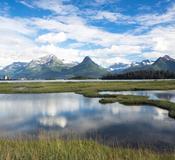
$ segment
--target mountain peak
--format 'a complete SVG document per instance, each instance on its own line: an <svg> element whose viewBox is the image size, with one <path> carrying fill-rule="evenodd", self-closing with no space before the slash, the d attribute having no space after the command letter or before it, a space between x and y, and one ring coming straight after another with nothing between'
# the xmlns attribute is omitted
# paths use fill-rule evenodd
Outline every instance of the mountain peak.
<svg viewBox="0 0 175 160"><path fill-rule="evenodd" d="M92 78L98 78L105 74L107 74L107 70L103 68L97 64L88 56L86 56L81 63L80 63L69 70L69 71L71 74L72 75L76 77L76 76L80 76Z"/></svg>
<svg viewBox="0 0 175 160"><path fill-rule="evenodd" d="M57 57L55 55L51 54L49 55L47 55L38 59L34 60L32 60L32 63L37 64L45 64L55 61L59 61ZM60 62L61 62L61 61L60 60Z"/></svg>
<svg viewBox="0 0 175 160"><path fill-rule="evenodd" d="M98 65L88 56L87 56L83 59L82 63L85 64L93 64Z"/></svg>
<svg viewBox="0 0 175 160"><path fill-rule="evenodd" d="M51 54L49 55L47 55L45 56L40 58L40 60L49 61L58 59L57 58L55 55Z"/></svg>
<svg viewBox="0 0 175 160"><path fill-rule="evenodd" d="M174 59L167 55L164 56L160 58L162 58L162 59L170 61L171 60L173 60L174 62L175 59Z"/></svg>
<svg viewBox="0 0 175 160"><path fill-rule="evenodd" d="M84 62L92 61L92 59L88 56L86 56L83 61Z"/></svg>
<svg viewBox="0 0 175 160"><path fill-rule="evenodd" d="M28 66L30 69L33 68L41 68L42 65L48 66L59 65L63 65L63 62L56 57L55 55L51 54L49 55L47 55L38 59L32 60L28 65Z"/></svg>
<svg viewBox="0 0 175 160"><path fill-rule="evenodd" d="M142 60L141 62L134 62L130 65L133 67L137 67L140 66L138 67L144 66L148 66L153 64L155 62L147 59L144 59L146 60Z"/></svg>

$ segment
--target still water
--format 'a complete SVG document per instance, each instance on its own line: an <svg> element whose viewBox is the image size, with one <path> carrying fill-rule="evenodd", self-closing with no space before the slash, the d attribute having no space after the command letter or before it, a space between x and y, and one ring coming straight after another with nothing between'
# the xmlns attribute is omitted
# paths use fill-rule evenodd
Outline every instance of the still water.
<svg viewBox="0 0 175 160"><path fill-rule="evenodd" d="M78 135L81 137L94 139L108 145L116 145L136 147L139 146L148 146L159 150L168 149L175 149L175 120L168 117L168 112L165 110L150 106L127 106L117 103L104 105L99 103L99 98L87 98L77 94L71 93L55 93L53 94L0 94L0 137L13 137L19 134L39 134L40 130L48 132L54 131L58 135L63 137L73 133ZM152 98L166 98L175 101L175 92L170 93L170 91L161 93L155 91L150 93ZM144 91L143 93L148 93Z"/></svg>

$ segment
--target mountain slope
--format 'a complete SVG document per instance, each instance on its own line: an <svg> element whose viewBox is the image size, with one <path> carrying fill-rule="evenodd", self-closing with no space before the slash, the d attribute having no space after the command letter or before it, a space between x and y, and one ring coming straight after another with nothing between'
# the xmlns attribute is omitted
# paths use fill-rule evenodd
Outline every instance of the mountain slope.
<svg viewBox="0 0 175 160"><path fill-rule="evenodd" d="M154 62L155 61L146 60L144 60L140 62L134 62L129 66L131 67L129 67L124 70L123 69L123 73L132 72L143 70L149 70L152 65Z"/></svg>
<svg viewBox="0 0 175 160"><path fill-rule="evenodd" d="M9 77L14 77L15 75L16 74L21 71L26 67L27 63L23 62L15 62L7 66L1 70L1 74L11 76Z"/></svg>
<svg viewBox="0 0 175 160"><path fill-rule="evenodd" d="M36 60L33 60L26 65L24 69L20 72L18 72L15 76L15 78L22 78L24 77L28 79L53 79L57 78L61 74L62 70L70 68L66 65L60 60L55 56L53 55L47 55L49 56L42 57Z"/></svg>
<svg viewBox="0 0 175 160"><path fill-rule="evenodd" d="M130 64L120 63L116 63L108 67L108 70L114 73L119 73L126 69L130 67Z"/></svg>
<svg viewBox="0 0 175 160"><path fill-rule="evenodd" d="M83 61L81 63L77 64L76 63L72 64L66 64L64 63L55 56L53 55L49 55L32 61L28 63L20 62L15 62L10 65L7 66L1 70L0 71L0 78L1 78L5 75L6 75L13 79L19 79L23 78L30 79L67 79L76 77L87 78L99 78L109 73L110 72L114 74L133 72L140 71L165 71L174 72L175 74L175 59L172 58L166 55L166 56L158 58L155 62L149 60L145 60L141 62L137 62L130 64L123 64L121 63L112 65L111 68L106 69L101 67L97 64L89 57L85 57Z"/></svg>
<svg viewBox="0 0 175 160"><path fill-rule="evenodd" d="M161 70L166 71L175 72L175 59L174 59L167 55L163 56L165 57L160 57L151 67L152 70Z"/></svg>
<svg viewBox="0 0 175 160"><path fill-rule="evenodd" d="M45 70L54 71L59 71L66 67L61 60L60 60L54 55L47 55L49 56L42 57L36 60L32 60L27 66L27 69L32 71L34 72L45 71L43 70L47 71Z"/></svg>
<svg viewBox="0 0 175 160"><path fill-rule="evenodd" d="M174 59L167 55L164 56L159 58L154 62L149 60L145 60L139 63L133 63L132 62L131 67L130 67L124 70L123 73L133 72L138 71L144 71L142 70L149 71L147 70L152 71L164 71L175 72L175 59Z"/></svg>
<svg viewBox="0 0 175 160"><path fill-rule="evenodd" d="M98 78L102 76L107 73L107 70L101 67L91 60L90 57L85 57L85 58L81 63L76 65L74 64L65 64L55 56L53 55L47 55L49 56L42 57L38 59L32 61L28 63L16 62L6 67L1 71L1 75L7 75L11 77L9 78L15 79L19 79L23 78L30 79L63 79L76 77L78 76L88 78Z"/></svg>
<svg viewBox="0 0 175 160"><path fill-rule="evenodd" d="M15 62L9 65L4 68L3 69L4 72L14 72L21 69L27 65L27 63L23 62Z"/></svg>
<svg viewBox="0 0 175 160"><path fill-rule="evenodd" d="M94 78L98 78L102 76L107 73L107 70L103 68L91 60L91 58L87 56L88 57L85 57L83 61L79 64L75 66L68 70L67 70L66 74L67 74L66 76L70 78L73 77L81 76L82 77Z"/></svg>
<svg viewBox="0 0 175 160"><path fill-rule="evenodd" d="M134 62L130 64L121 63L117 63L110 66L110 67L107 69L113 73L121 73L136 71L140 70L144 70L146 69L154 63L155 62L150 60L146 59L148 60L144 60L140 62Z"/></svg>

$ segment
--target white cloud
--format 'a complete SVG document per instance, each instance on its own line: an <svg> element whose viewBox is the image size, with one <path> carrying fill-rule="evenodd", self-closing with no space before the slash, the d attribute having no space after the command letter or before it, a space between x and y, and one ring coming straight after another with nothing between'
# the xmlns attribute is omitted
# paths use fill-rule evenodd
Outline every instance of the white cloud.
<svg viewBox="0 0 175 160"><path fill-rule="evenodd" d="M163 54L172 53L172 56L175 56L173 53L175 52L174 43L175 27L170 27L166 29L160 27L153 30L146 34L141 35L123 34L110 33L95 27L88 26L81 18L74 16L70 17L66 17L63 24L63 17L52 17L52 19L40 18L32 18L32 20L4 18L0 18L1 22L7 22L0 26L0 30L2 37L0 41L1 45L0 46L1 60L4 65L9 63L13 61L28 61L34 58L36 58L50 54L55 54L58 58L63 59L67 62L76 61L81 61L85 56L89 55L96 61L100 64L107 66L119 61L119 60L127 64L129 60L125 59L128 55L132 55L136 53L149 58L148 54L152 58ZM81 47L83 44L87 44L90 42L96 45L100 45L104 48L98 49L82 50L76 47L76 49L70 48L72 47L70 44L69 48L61 48L56 45L58 43L68 39L72 39L77 41L77 45ZM36 33L41 30L48 30L48 33L41 35L39 34L36 43L30 36L32 32L37 35ZM151 49L150 53L158 53L154 56L147 52L145 53L142 51L146 48ZM37 42L41 42L44 44L40 45ZM11 49L9 51L9 45Z"/></svg>
<svg viewBox="0 0 175 160"><path fill-rule="evenodd" d="M103 30L96 27L90 26L85 23L83 19L71 16L64 19L64 24L62 21L62 17L54 17L51 19L44 19L38 18L32 19L33 23L39 28L42 29L47 30L50 32L65 32L67 36L67 38L75 40L80 43L93 43L97 45L101 45L103 47L109 47L115 44L125 45L129 44L130 45L135 45L140 43L140 39L138 39L138 36L131 35L127 34L123 34L111 33Z"/></svg>
<svg viewBox="0 0 175 160"><path fill-rule="evenodd" d="M150 59L150 58L157 59L155 58L163 56L166 54L159 52L151 51L149 52L144 52L143 55L145 58Z"/></svg>
<svg viewBox="0 0 175 160"><path fill-rule="evenodd" d="M112 22L115 22L122 16L118 13L114 13L105 11L101 11L97 13L93 18L97 19L98 20L106 19Z"/></svg>
<svg viewBox="0 0 175 160"><path fill-rule="evenodd" d="M91 19L96 20L106 20L110 22L116 23L120 23L127 24L134 23L131 17L130 16L126 16L118 12L103 11L100 11L96 12L92 12L91 15Z"/></svg>
<svg viewBox="0 0 175 160"><path fill-rule="evenodd" d="M34 6L28 2L24 0L21 0L18 2L30 8L34 8Z"/></svg>
<svg viewBox="0 0 175 160"><path fill-rule="evenodd" d="M175 23L175 5L172 6L172 7L167 10L168 11L162 14L150 14L142 15L134 17L133 16L133 21L135 18L135 22L141 24L139 25L148 26L152 26L160 24L173 23Z"/></svg>
<svg viewBox="0 0 175 160"><path fill-rule="evenodd" d="M55 45L51 44L47 45L42 45L38 50L38 52L43 54L44 55L52 54L56 55L59 59L64 60L64 62L68 63L71 62L76 61L80 61L81 59L80 54L79 56L79 51L75 49L71 49L71 48L69 49L61 48Z"/></svg>
<svg viewBox="0 0 175 160"><path fill-rule="evenodd" d="M26 61L31 58L34 57L33 54L37 50L37 46L34 42L31 37L31 35L35 35L37 31L34 28L29 25L28 24L29 21L25 19L16 18L4 17L1 16L0 19L0 36L1 34L0 43L0 62L2 66L6 65L13 62L14 61Z"/></svg>
<svg viewBox="0 0 175 160"><path fill-rule="evenodd" d="M147 41L147 47L148 45L151 50L150 52L143 53L143 56L148 57L150 55L151 58L156 58L160 56L162 56L166 54L171 55L169 56L175 57L175 26L171 26L164 28L165 27L160 27L156 28L149 32L146 37L149 41Z"/></svg>
<svg viewBox="0 0 175 160"><path fill-rule="evenodd" d="M107 4L119 1L120 0L95 0L96 3L101 5L102 4Z"/></svg>
<svg viewBox="0 0 175 160"><path fill-rule="evenodd" d="M99 11L93 19L105 19L114 22L121 22L125 20L125 23L138 23L143 27L147 27L164 23L172 23L164 27L158 26L141 35L134 35L134 33L111 33L100 28L89 25L86 19L77 15L77 8L71 5L66 5L60 0L54 0L48 1L40 0L38 1L33 1L33 3L29 3L30 7L35 7L51 11L54 15L50 15L49 17L39 18L34 17L29 19L16 17L11 18L11 17L0 16L0 32L1 36L0 41L0 59L1 65L5 65L15 61L29 61L34 58L38 58L50 54L55 54L59 59L63 59L67 62L76 61L80 61L87 55L92 57L97 62L102 65L108 66L109 65L120 61L126 63L130 60L126 58L135 54L140 54L140 57L152 58L156 58L165 54L169 54L170 56L175 57L175 36L174 11L175 7L171 7L165 14L157 15L159 14L137 16L132 18L118 13ZM70 39L75 40L74 44L70 45L66 48L62 48L57 45L59 43ZM94 48L86 50L79 49L84 45L86 45L90 43L101 47L94 49ZM47 31L47 33L41 35L41 31ZM21 1L25 5L26 2L28 4L27 1ZM73 12L73 16L69 14Z"/></svg>
<svg viewBox="0 0 175 160"><path fill-rule="evenodd" d="M28 35L28 36L35 33L36 31L31 25L30 27L30 23L29 20L22 18L24 19L18 18L13 18L0 16L0 30L6 32L4 31L10 32L8 31L12 32L16 32L20 34Z"/></svg>
<svg viewBox="0 0 175 160"><path fill-rule="evenodd" d="M7 2L4 2L0 3L0 15L6 16L5 15L7 16L9 13L10 7Z"/></svg>
<svg viewBox="0 0 175 160"><path fill-rule="evenodd" d="M118 12L105 11L101 10L96 12L94 10L91 14L91 18L95 20L106 20L110 22L118 23L122 23L126 25L131 24L136 24L141 26L143 27L139 30L144 29L155 25L159 25L171 23L175 23L175 4L171 6L165 13L161 14L156 13L154 14L145 14L133 16L126 15L128 16L122 14Z"/></svg>
<svg viewBox="0 0 175 160"><path fill-rule="evenodd" d="M49 33L39 36L36 40L37 42L44 43L56 44L60 42L63 42L67 40L66 34L63 32L59 32L61 33Z"/></svg>
<svg viewBox="0 0 175 160"><path fill-rule="evenodd" d="M142 51L142 47L138 45L139 46L129 45L112 45L111 50L113 53L120 53L124 55L129 54L137 53L141 53Z"/></svg>
<svg viewBox="0 0 175 160"><path fill-rule="evenodd" d="M55 14L64 15L71 14L69 15L76 14L78 12L78 8L72 5L68 4L64 5L64 1L62 0L48 0L50 1L44 0L34 0L32 4L34 6L42 9L49 10L55 13Z"/></svg>
<svg viewBox="0 0 175 160"><path fill-rule="evenodd" d="M153 36L153 41L155 44L153 49L156 51L160 51L164 52L168 50L168 42L166 41L165 40L163 37L156 37L154 38Z"/></svg>

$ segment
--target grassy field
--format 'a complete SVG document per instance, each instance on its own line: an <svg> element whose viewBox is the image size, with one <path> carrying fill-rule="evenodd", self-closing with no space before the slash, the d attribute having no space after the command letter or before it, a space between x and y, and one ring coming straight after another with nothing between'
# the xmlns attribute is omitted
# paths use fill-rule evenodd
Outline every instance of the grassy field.
<svg viewBox="0 0 175 160"><path fill-rule="evenodd" d="M137 150L133 149L121 148L110 148L99 144L93 141L69 140L70 141L62 140L8 140L0 140L0 159L3 160L59 160L174 160L175 158L175 154L173 153L157 153L149 150L141 149Z"/></svg>
<svg viewBox="0 0 175 160"><path fill-rule="evenodd" d="M46 82L40 83L42 82L24 83L0 83L0 93L44 93L63 92L82 92L111 91L117 91L136 90L168 90L175 89L175 80L171 80L173 81L165 81L137 82L80 82L76 83L74 82Z"/></svg>

